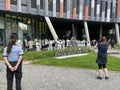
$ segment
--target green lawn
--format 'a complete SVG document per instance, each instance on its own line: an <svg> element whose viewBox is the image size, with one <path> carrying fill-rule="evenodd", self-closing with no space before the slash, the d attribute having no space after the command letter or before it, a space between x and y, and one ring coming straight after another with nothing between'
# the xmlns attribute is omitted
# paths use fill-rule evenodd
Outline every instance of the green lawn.
<svg viewBox="0 0 120 90"><path fill-rule="evenodd" d="M30 52L25 52L24 57L24 61L27 60L31 60L32 62L32 64L48 65L57 66L68 67L83 68L93 69L97 69L98 66L97 65L95 61L96 61L96 56L98 55L94 52L90 52L88 55L84 56L75 57L71 58L61 59L56 59L54 56L54 51L38 51L40 52L32 51L28 51ZM107 66L109 70L118 71L120 71L120 58L118 58L111 56L108 55L108 62ZM0 54L0 60L2 60L2 54Z"/></svg>
<svg viewBox="0 0 120 90"><path fill-rule="evenodd" d="M34 60L33 63L34 64L48 65L59 66L70 67L81 68L96 69L97 69L98 65L97 67L96 60L96 55L98 54L94 53L89 53L88 55L84 56L75 57L71 58L61 59L57 59L53 57L40 59ZM108 56L108 62L107 66L109 70L118 71L120 71L120 58L112 57L113 56Z"/></svg>

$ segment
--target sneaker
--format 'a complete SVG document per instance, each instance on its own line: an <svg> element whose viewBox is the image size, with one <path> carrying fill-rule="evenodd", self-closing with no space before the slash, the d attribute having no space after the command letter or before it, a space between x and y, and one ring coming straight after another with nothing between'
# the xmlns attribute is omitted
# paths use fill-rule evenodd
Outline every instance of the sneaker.
<svg viewBox="0 0 120 90"><path fill-rule="evenodd" d="M110 78L107 76L104 78L107 80Z"/></svg>
<svg viewBox="0 0 120 90"><path fill-rule="evenodd" d="M103 78L99 76L96 78L101 80Z"/></svg>

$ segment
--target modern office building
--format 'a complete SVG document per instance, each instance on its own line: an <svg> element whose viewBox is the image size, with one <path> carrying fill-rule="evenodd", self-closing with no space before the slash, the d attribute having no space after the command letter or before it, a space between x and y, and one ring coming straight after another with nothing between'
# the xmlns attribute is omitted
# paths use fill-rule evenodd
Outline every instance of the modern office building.
<svg viewBox="0 0 120 90"><path fill-rule="evenodd" d="M0 0L0 44L3 45L7 43L9 39L10 34L13 33L17 33L19 38L19 39L23 39L27 37L28 36L32 39L38 38L41 39L56 39L54 40L65 38L69 38L69 40L72 36L79 40L87 39L85 40L90 41L93 39L99 40L102 35L106 35L108 39L112 38L117 42L115 43L120 43L120 29L119 31L120 23L120 0Z"/></svg>

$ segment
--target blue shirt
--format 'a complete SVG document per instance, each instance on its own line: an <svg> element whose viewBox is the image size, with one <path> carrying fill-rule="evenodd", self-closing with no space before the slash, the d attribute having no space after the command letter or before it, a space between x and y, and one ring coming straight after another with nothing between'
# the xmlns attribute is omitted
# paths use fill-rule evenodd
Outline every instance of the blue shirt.
<svg viewBox="0 0 120 90"><path fill-rule="evenodd" d="M107 53L108 48L108 44L106 44L98 43L98 54L101 54L106 55Z"/></svg>
<svg viewBox="0 0 120 90"><path fill-rule="evenodd" d="M22 49L22 47L16 45L12 45L12 48L10 53L8 55L7 51L7 47L5 47L3 53L3 57L8 57L8 61L12 62L17 61L18 61L20 55L23 55L24 53Z"/></svg>
<svg viewBox="0 0 120 90"><path fill-rule="evenodd" d="M98 43L98 54L96 62L99 64L106 64L107 62L107 56L108 44L106 44Z"/></svg>

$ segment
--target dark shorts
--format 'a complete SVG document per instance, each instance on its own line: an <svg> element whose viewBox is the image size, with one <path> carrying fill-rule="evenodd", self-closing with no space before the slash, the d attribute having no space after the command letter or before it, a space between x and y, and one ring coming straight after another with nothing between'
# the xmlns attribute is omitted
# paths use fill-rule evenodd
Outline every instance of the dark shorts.
<svg viewBox="0 0 120 90"><path fill-rule="evenodd" d="M106 64L98 64L98 67L99 69L106 68Z"/></svg>

